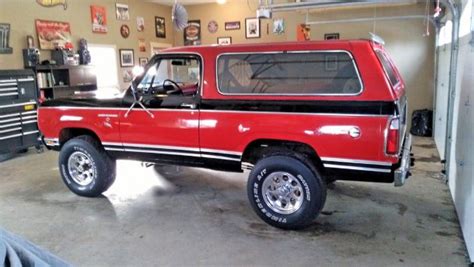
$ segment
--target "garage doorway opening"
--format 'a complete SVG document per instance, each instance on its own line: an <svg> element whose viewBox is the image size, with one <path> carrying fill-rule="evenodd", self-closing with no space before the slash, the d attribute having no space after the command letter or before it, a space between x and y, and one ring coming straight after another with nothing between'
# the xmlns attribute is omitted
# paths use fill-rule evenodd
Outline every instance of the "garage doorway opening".
<svg viewBox="0 0 474 267"><path fill-rule="evenodd" d="M115 45L109 45L89 44L88 48L90 52L91 58L91 65L95 66L97 79L97 88L98 86L97 94L99 97L102 96L104 97L113 96L120 93L120 87L118 78L117 61L117 50Z"/></svg>

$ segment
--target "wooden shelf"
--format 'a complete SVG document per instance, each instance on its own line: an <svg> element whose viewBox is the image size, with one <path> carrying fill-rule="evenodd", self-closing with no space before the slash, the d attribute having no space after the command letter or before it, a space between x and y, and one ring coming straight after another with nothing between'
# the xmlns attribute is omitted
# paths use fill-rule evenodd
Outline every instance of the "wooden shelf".
<svg viewBox="0 0 474 267"><path fill-rule="evenodd" d="M39 81L38 84L39 89L48 92L47 97L50 98L66 97L73 96L75 92L88 91L97 89L97 78L95 74L95 70L93 66L89 65L70 66L68 65L59 66L55 65L40 65L34 68ZM64 85L59 85L49 86L50 84L59 82L64 83Z"/></svg>

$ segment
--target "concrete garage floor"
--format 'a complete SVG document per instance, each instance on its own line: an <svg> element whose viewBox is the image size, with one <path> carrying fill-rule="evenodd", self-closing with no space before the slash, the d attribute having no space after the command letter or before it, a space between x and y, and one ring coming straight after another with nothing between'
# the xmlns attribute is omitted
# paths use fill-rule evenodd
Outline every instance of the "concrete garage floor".
<svg viewBox="0 0 474 267"><path fill-rule="evenodd" d="M309 266L346 265L371 266L467 266L466 251L448 188L438 175L441 168L432 140L427 138L416 138L413 149L418 160L413 175L403 188L395 188L390 184L340 182L330 191L324 211L309 229L302 231L282 231L266 225L254 214L247 201L245 189L246 175L217 172L199 169L174 167L144 168L138 162L120 161L118 168L119 175L114 185L103 198L89 199L76 196L64 186L59 176L57 165L57 152L37 154L33 151L23 156L0 164L0 227L23 236L75 265L87 266L106 265L111 266L190 265L271 265L280 263Z"/></svg>

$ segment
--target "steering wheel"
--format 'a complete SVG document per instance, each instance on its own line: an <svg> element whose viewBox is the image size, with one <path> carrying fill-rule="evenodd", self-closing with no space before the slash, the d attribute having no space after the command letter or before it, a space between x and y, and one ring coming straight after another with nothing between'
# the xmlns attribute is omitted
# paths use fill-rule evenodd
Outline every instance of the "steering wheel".
<svg viewBox="0 0 474 267"><path fill-rule="evenodd" d="M169 79L165 79L164 81L163 79L163 87L167 82L170 83L174 88L175 89L166 92L166 94L170 95L176 93L184 94L183 93L181 87L174 81Z"/></svg>

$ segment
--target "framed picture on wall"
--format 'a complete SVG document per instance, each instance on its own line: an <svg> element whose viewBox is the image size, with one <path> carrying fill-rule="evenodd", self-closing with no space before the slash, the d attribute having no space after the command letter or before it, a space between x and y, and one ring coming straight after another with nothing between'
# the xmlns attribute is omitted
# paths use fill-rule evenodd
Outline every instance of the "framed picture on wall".
<svg viewBox="0 0 474 267"><path fill-rule="evenodd" d="M117 20L126 21L130 20L129 7L127 4L124 4L116 3L116 16Z"/></svg>
<svg viewBox="0 0 474 267"><path fill-rule="evenodd" d="M166 38L166 25L165 18L156 16L155 19L155 27L156 37L159 38Z"/></svg>
<svg viewBox="0 0 474 267"><path fill-rule="evenodd" d="M161 50L172 47L172 44L166 43L164 43L150 42L150 46L151 56L152 57L156 54L160 52Z"/></svg>
<svg viewBox="0 0 474 267"><path fill-rule="evenodd" d="M328 33L324 34L324 39L327 40L336 40L340 39L340 37L339 33Z"/></svg>
<svg viewBox="0 0 474 267"><path fill-rule="evenodd" d="M140 53L141 52L146 52L146 43L145 39L138 39L138 44Z"/></svg>
<svg viewBox="0 0 474 267"><path fill-rule="evenodd" d="M144 17L137 17L137 31L139 32L143 32L145 29L145 22Z"/></svg>
<svg viewBox="0 0 474 267"><path fill-rule="evenodd" d="M130 69L124 69L122 75L123 81L124 83L128 83L132 81L133 79L133 71Z"/></svg>
<svg viewBox="0 0 474 267"><path fill-rule="evenodd" d="M232 37L218 37L217 39L217 43L220 45L228 45L232 44Z"/></svg>
<svg viewBox="0 0 474 267"><path fill-rule="evenodd" d="M13 50L9 45L10 34L11 28L10 24L4 23L0 23L0 54L9 54L13 53Z"/></svg>
<svg viewBox="0 0 474 267"><path fill-rule="evenodd" d="M121 67L133 67L134 65L134 50L132 49L121 49L119 50L120 56L120 63Z"/></svg>
<svg viewBox="0 0 474 267"><path fill-rule="evenodd" d="M284 19L280 18L273 20L273 34L277 34L280 35L284 33L285 31L285 26Z"/></svg>
<svg viewBox="0 0 474 267"><path fill-rule="evenodd" d="M148 58L144 57L140 57L142 58L139 58L139 64L141 67L145 67L148 62Z"/></svg>
<svg viewBox="0 0 474 267"><path fill-rule="evenodd" d="M245 21L245 35L246 39L259 38L260 38L260 19L256 18L246 18Z"/></svg>

